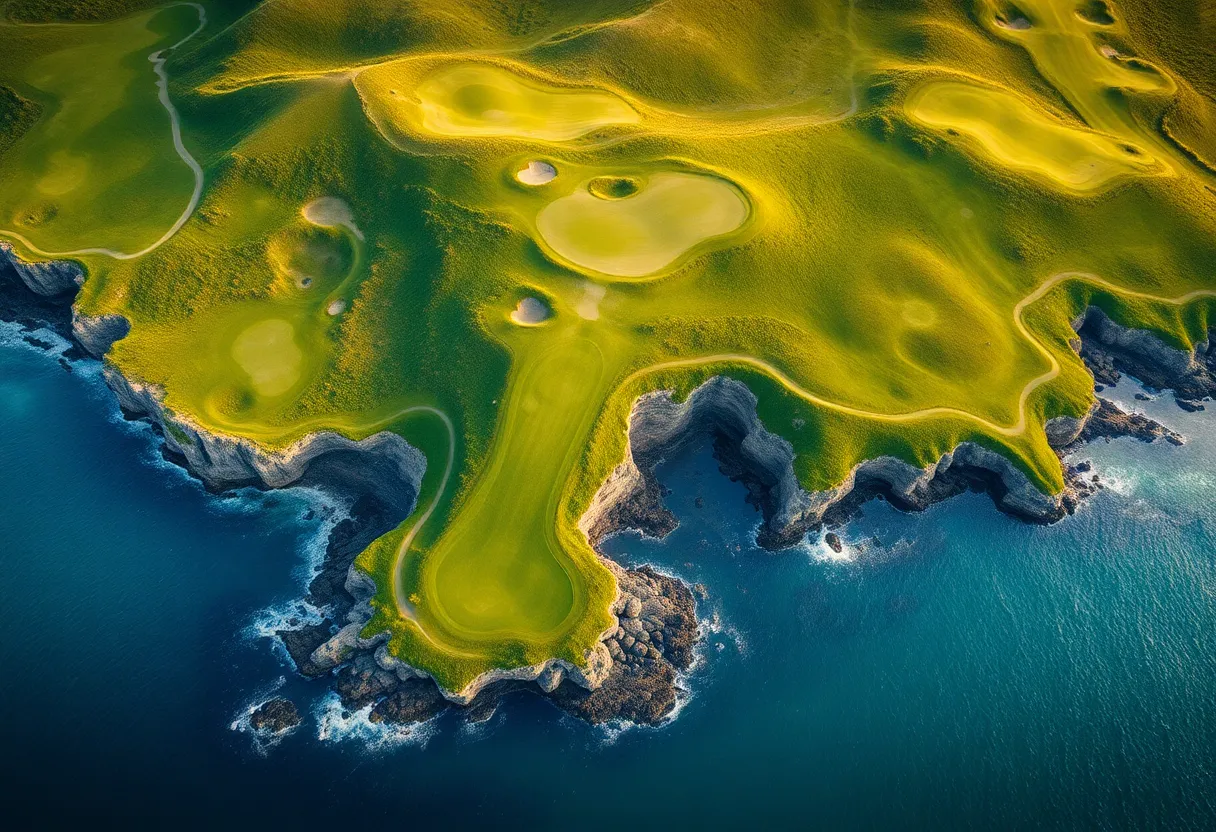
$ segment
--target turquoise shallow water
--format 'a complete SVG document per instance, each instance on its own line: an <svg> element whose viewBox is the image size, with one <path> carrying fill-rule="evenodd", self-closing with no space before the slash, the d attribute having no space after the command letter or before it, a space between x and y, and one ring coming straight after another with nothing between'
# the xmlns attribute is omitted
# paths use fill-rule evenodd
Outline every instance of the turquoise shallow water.
<svg viewBox="0 0 1216 832"><path fill-rule="evenodd" d="M1216 425L1213 414L1186 415L1164 400L1141 406L1192 438L1183 449L1122 440L1085 451L1112 486L1071 519L1048 529L1023 525L997 513L986 498L971 494L913 516L874 502L848 531L849 557L833 560L821 544L776 555L756 550L748 543L757 517L704 451L668 465L664 475L683 526L662 543L617 537L610 550L626 562L651 562L707 587L709 628L703 662L687 682L692 694L675 722L659 730L591 730L530 697L512 703L478 731L443 718L410 736L387 736L327 713L320 687L298 682L255 624L294 597L323 523L303 520L308 496L286 494L225 501L207 495L179 471L159 461L147 428L123 423L93 370L67 374L43 354L0 345L0 661L3 667L0 778L6 816L46 823L74 817L137 819L203 827L233 817L240 827L302 821L559 825L575 816L591 829L678 825L858 828L1212 828L1216 826ZM252 699L277 686L311 709L303 729L263 754L231 726ZM1133 388L1123 385L1115 394L1131 405Z"/></svg>

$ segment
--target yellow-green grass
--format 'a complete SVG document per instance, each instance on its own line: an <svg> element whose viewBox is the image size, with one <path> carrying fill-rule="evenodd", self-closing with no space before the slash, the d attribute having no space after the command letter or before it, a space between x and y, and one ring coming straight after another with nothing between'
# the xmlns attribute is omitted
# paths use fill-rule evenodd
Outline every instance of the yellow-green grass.
<svg viewBox="0 0 1216 832"><path fill-rule="evenodd" d="M197 12L181 5L105 24L54 24L26 26L0 22L0 82L41 107L43 115L0 156L0 228L15 231L45 251L70 251L87 246L135 252L154 242L177 219L191 195L195 178L178 156L169 137L170 119L158 100L156 80L147 56L180 40L198 26Z"/></svg>
<svg viewBox="0 0 1216 832"><path fill-rule="evenodd" d="M132 261L87 254L81 313L126 315L134 326L110 357L128 375L165 387L165 404L180 418L281 449L308 432L333 429L354 438L392 429L424 452L429 462L414 515L356 559L377 585L366 635L389 632L389 651L458 691L483 672L562 658L579 665L607 625L614 584L577 528L594 492L624 455L628 410L639 394L669 388L679 398L716 373L742 379L758 396L761 421L794 445L796 473L805 489L833 488L862 460L887 453L921 466L966 440L998 450L1047 492L1062 488L1060 466L1041 429L1046 418L1084 413L1092 399L1091 381L1069 345L1071 319L1093 302L1124 324L1151 328L1180 348L1204 338L1213 306L1207 295L1166 302L1216 285L1216 197L1209 172L1156 129L1160 115L1202 126L1197 99L1172 92L1213 83L1201 61L1181 86L1159 54L1151 67L1101 56L1102 44L1140 55L1145 34L1113 3L1114 24L1098 26L1075 15L1075 4L1017 4L1033 26L1009 30L1005 5L967 7L942 0L910 5L778 2L747 9L727 2L539 4L517 19L480 0L431 5L299 0L262 5L168 62L185 141L206 169L199 210L160 248ZM488 130L477 106L445 115L476 127L440 134L423 126L418 89L472 67L491 74L511 131ZM11 39L47 37L55 49L130 27L120 50L136 74L124 90L157 113L148 52L164 47L131 19L103 26L0 30ZM1093 146L1134 145L1174 176L1122 171L1085 192L1047 171L1076 163ZM536 118L549 95L627 106L633 121L587 127L586 112ZM946 97L948 125L929 127L915 118L917 95L967 86L967 95ZM163 108L158 128L138 131L143 156L173 158ZM117 243L122 213L94 217L80 244ZM171 225L189 197L189 172L177 161L183 186L148 233L153 240ZM540 326L518 326L511 317L523 297L539 298L550 315ZM557 178L533 187L515 177L531 160L553 165ZM55 115L51 106L0 159L0 172ZM87 124L63 141L94 152ZM7 74L0 80L31 101L43 101ZM30 172L12 175L19 191L37 181Z"/></svg>
<svg viewBox="0 0 1216 832"><path fill-rule="evenodd" d="M1065 188L1082 192L1098 190L1120 176L1158 174L1168 170L1138 146L1089 130L1072 127L1054 120L1017 96L993 88L950 81L928 83L909 96L906 108L911 119L932 128L964 134L974 139L994 163L1046 177Z"/></svg>
<svg viewBox="0 0 1216 832"><path fill-rule="evenodd" d="M405 98L407 107L417 106L417 118L422 128L440 135L463 137L501 137L559 141L577 138L604 126L637 123L639 116L625 101L609 93L597 90L566 89L539 85L497 66L485 64L458 64L439 68L424 78L414 90L388 91L391 98Z"/></svg>

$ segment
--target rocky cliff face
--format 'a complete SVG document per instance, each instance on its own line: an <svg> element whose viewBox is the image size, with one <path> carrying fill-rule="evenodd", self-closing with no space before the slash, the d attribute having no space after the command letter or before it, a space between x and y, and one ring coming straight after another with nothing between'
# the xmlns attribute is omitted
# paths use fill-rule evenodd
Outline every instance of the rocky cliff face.
<svg viewBox="0 0 1216 832"><path fill-rule="evenodd" d="M125 337L130 332L130 325L126 318L120 315L111 315L93 316L83 315L73 308L71 324L72 335L84 350L93 357L100 359L106 355L115 342Z"/></svg>
<svg viewBox="0 0 1216 832"><path fill-rule="evenodd" d="M0 242L0 263L9 265L32 291L46 297L75 294L84 281L84 271L75 261L57 260L33 262L26 261L19 257L11 245L5 242Z"/></svg>
<svg viewBox="0 0 1216 832"><path fill-rule="evenodd" d="M1063 496L1043 494L1005 456L973 443L963 443L923 469L892 457L881 457L859 463L836 488L812 493L802 489L793 471L794 453L791 443L767 430L757 417L757 400L746 384L717 376L696 389L684 402L676 403L666 391L647 394L636 402L629 421L629 450L626 457L603 485L580 524L593 542L634 523L645 533L662 537L675 522L662 506L662 493L653 472L657 464L691 444L712 440L725 472L746 483L752 499L765 517L758 541L763 547L775 549L793 545L854 495L881 495L901 508L917 511L966 487L976 486L988 491L1001 509L1034 522L1052 522L1067 513ZM1048 433L1061 448L1074 440L1084 425L1083 419L1053 420Z"/></svg>
<svg viewBox="0 0 1216 832"><path fill-rule="evenodd" d="M1079 336L1079 352L1099 384L1115 384L1123 373L1128 373L1150 388L1174 390L1180 407L1189 410L1201 409L1200 401L1216 394L1216 328L1210 329L1207 337L1191 353L1168 346L1151 332L1125 328L1115 323L1098 307L1090 307L1072 323Z"/></svg>
<svg viewBox="0 0 1216 832"><path fill-rule="evenodd" d="M325 469L321 479L337 491L349 494L372 493L403 518L409 513L426 468L425 456L395 433L381 432L358 442L331 432L312 433L282 451L270 451L247 439L210 433L186 418L165 410L162 389L129 379L107 362L102 373L126 413L146 417L161 429L167 450L214 490L250 485L262 488L280 488L317 478L317 468Z"/></svg>

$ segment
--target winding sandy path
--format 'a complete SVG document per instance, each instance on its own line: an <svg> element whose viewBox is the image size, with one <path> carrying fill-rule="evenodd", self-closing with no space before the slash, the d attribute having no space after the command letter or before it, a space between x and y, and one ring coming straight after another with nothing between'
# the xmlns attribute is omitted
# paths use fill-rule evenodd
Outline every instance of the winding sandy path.
<svg viewBox="0 0 1216 832"><path fill-rule="evenodd" d="M173 237L191 217L200 202L204 183L204 174L200 165L185 147L182 138L179 114L169 97L168 86L168 76L164 66L167 60L166 54L180 47L204 29L207 23L206 10L202 5L192 2L169 3L163 7L190 6L198 12L199 24L192 32L171 46L151 53L149 59L157 78L158 99L169 115L174 148L179 156L193 172L195 181L192 195L184 211L170 229L156 241L142 250L132 253L127 253L105 248L84 248L75 250L54 252L41 249L19 233L8 229L0 229L0 236L5 236L17 241L29 252L40 257L59 258L87 255L107 256L119 260L132 260L152 252Z"/></svg>

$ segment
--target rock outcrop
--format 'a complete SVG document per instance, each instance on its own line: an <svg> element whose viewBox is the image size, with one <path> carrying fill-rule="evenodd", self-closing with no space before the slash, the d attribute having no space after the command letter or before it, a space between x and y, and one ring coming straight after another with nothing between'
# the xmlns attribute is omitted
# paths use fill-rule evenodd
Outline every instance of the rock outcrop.
<svg viewBox="0 0 1216 832"><path fill-rule="evenodd" d="M678 674L691 668L698 636L695 600L689 587L678 579L662 574L647 566L634 570L627 570L608 562L616 575L620 592L613 609L620 624L605 640L613 660L612 669L602 684L592 690L565 682L552 692L552 699L562 709L593 724L621 720L642 724L658 724L675 709L680 691Z"/></svg>
<svg viewBox="0 0 1216 832"><path fill-rule="evenodd" d="M1065 448L1070 451L1080 445L1100 439L1108 440L1119 437L1130 437L1146 442L1162 440L1174 445L1182 445L1185 441L1180 435L1152 419L1138 413L1126 413L1112 402L1102 397L1097 397L1095 408L1075 441Z"/></svg>
<svg viewBox="0 0 1216 832"><path fill-rule="evenodd" d="M71 328L72 335L84 350L93 357L100 359L107 354L115 342L125 337L130 332L130 325L127 319L120 315L107 315L93 316L83 315L73 308Z"/></svg>
<svg viewBox="0 0 1216 832"><path fill-rule="evenodd" d="M280 735L294 728L300 724L301 718L296 705L289 700L281 697L276 697L261 704L250 715L249 722L252 729L261 734Z"/></svg>

